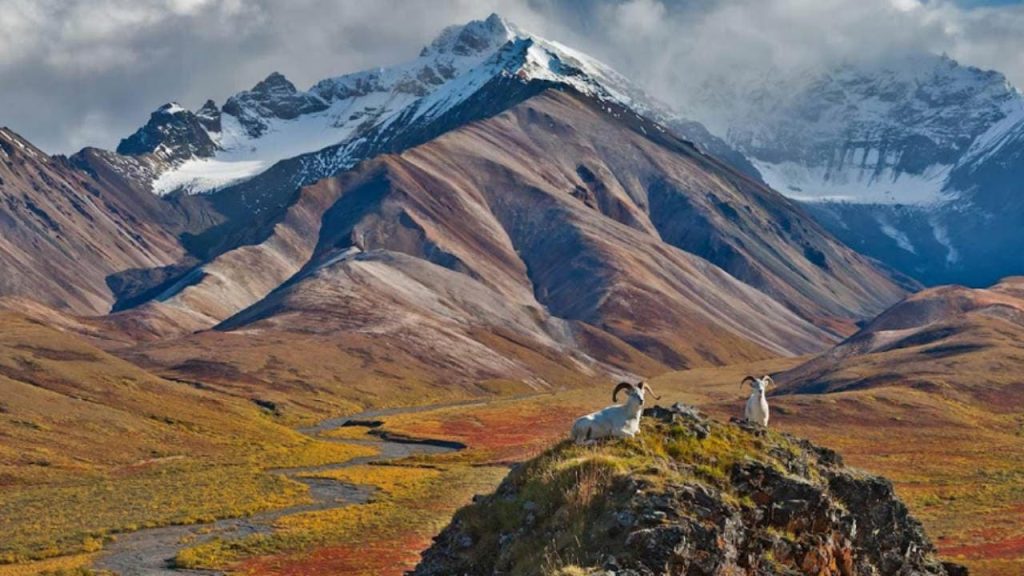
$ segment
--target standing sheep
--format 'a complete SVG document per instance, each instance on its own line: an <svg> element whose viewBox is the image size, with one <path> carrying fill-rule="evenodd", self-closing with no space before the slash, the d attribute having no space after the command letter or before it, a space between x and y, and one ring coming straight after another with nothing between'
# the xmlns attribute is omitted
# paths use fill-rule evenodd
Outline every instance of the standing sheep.
<svg viewBox="0 0 1024 576"><path fill-rule="evenodd" d="M769 375L765 375L761 378L756 378L748 375L741 383L741 387L749 381L752 391L746 402L744 413L745 420L749 422L758 424L764 427L768 426L770 414L769 407L765 394L766 390L769 385L774 385L773 381Z"/></svg>

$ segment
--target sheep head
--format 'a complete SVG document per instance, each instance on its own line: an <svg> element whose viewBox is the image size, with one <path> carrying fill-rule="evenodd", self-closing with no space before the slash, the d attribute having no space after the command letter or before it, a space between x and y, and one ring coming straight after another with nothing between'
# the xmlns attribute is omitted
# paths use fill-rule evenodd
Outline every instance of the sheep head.
<svg viewBox="0 0 1024 576"><path fill-rule="evenodd" d="M741 382L741 389L744 384L749 382L752 389L760 393L762 393L766 391L769 385L774 386L774 382L771 377L771 376L767 374L760 378L756 378L748 375Z"/></svg>
<svg viewBox="0 0 1024 576"><path fill-rule="evenodd" d="M644 404L645 394L649 392L656 399L662 398L654 394L653 390L646 381L641 381L634 384L626 382L620 382L615 388L613 392L613 402L617 402L617 396L619 392L625 390L628 396L634 397L640 404Z"/></svg>

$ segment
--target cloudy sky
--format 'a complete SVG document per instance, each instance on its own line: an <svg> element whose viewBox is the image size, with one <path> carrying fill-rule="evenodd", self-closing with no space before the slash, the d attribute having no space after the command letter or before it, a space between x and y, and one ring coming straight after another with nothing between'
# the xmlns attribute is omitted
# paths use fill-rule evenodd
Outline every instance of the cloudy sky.
<svg viewBox="0 0 1024 576"><path fill-rule="evenodd" d="M964 63L1002 71L1019 87L1024 85L1024 4L1014 0L376 0L0 0L0 121L49 151L70 153L88 144L111 148L146 120L150 111L172 99L194 109L209 97L218 101L252 85L272 71L280 71L304 89L320 78L410 59L444 27L497 12L532 32L582 49L610 63L666 101L680 106L684 86L710 74L737 74L767 66L796 70L854 58L876 59L921 50L948 54Z"/></svg>

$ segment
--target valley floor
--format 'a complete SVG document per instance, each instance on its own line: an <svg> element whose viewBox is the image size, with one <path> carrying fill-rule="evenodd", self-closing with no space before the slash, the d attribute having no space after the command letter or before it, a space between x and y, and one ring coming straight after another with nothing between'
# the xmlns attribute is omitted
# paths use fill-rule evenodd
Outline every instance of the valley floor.
<svg viewBox="0 0 1024 576"><path fill-rule="evenodd" d="M94 539L77 553L30 563L0 565L0 576L68 572L78 567L124 568L109 560L122 546L105 531L111 528L131 532L122 515L134 513L139 527L181 523L202 525L181 532L174 561L182 567L223 570L244 574L281 574L400 575L416 563L419 553L456 510L475 494L489 492L506 473L509 464L532 456L563 437L570 421L577 415L609 403L605 387L365 415L344 427L341 420L307 431L314 443L249 472L233 479L243 469L169 459L144 463L145 473L125 472L123 484L116 478L19 486L0 494L4 528L32 545L32 536L46 535L58 548L70 533L81 537L83 515L93 520ZM877 388L869 391L774 397L772 426L839 450L849 464L889 477L946 558L967 565L977 574L1004 576L1024 574L1024 424L1019 413L996 413L907 388ZM734 366L669 373L651 381L663 404L685 401L723 420L739 412L743 397L737 385L744 375L775 372L797 365L797 358ZM400 454L398 461L373 453L382 450L381 431L396 435L464 443L466 450ZM318 481L364 487L366 502L332 506L311 506L309 487ZM208 522L217 517L249 516L271 508L280 511L254 516L261 529L221 534ZM270 470L282 466L311 466L283 475ZM174 502L187 494L197 502ZM240 501L226 507L229 493ZM131 542L131 533L120 536L122 544Z"/></svg>

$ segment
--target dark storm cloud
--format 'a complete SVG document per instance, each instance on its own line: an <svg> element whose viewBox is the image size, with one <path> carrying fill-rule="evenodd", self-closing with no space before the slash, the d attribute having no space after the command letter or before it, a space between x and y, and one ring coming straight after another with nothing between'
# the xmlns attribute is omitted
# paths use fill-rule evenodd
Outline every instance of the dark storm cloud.
<svg viewBox="0 0 1024 576"><path fill-rule="evenodd" d="M743 74L766 67L801 68L848 58L878 58L909 49L944 52L969 63L1001 70L1018 83L1024 83L1024 10L1019 5L968 9L952 2L905 0L696 0L675 2L652 0L346 0L0 0L0 124L8 125L49 151L71 152L87 144L111 147L146 120L150 111L170 99L194 109L209 97L220 102L278 69L303 89L322 77L408 60L446 25L483 17L494 10L536 33L588 51L632 76L665 100L683 106L687 86L712 74Z"/></svg>

